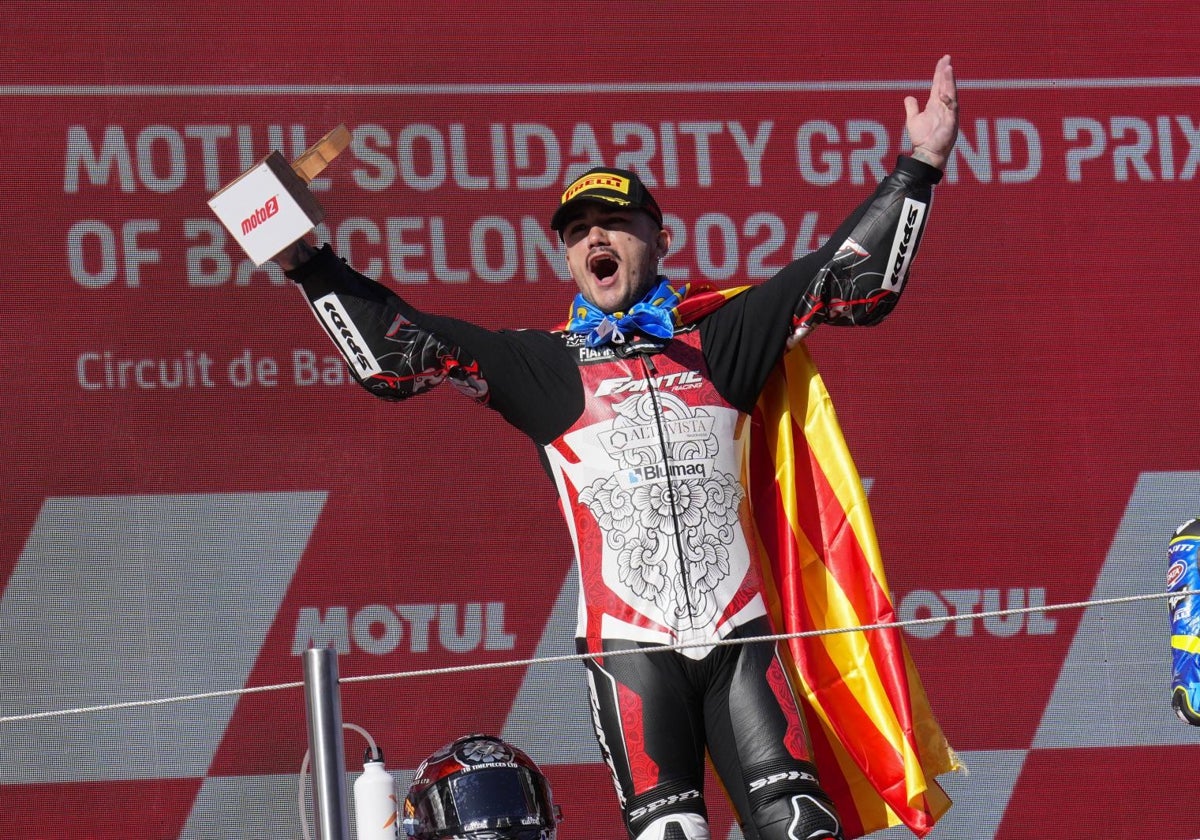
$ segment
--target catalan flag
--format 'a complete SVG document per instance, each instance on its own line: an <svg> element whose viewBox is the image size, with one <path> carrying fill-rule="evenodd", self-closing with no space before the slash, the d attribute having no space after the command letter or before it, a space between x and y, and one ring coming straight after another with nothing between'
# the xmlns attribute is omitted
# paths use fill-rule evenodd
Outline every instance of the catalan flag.
<svg viewBox="0 0 1200 840"><path fill-rule="evenodd" d="M768 382L752 416L749 475L745 477L758 532L768 606L778 633L853 628L896 621L866 495L828 394L806 348L802 344L787 352ZM903 823L918 836L925 836L952 804L934 777L961 768L934 716L900 630L890 629L833 633L790 640L780 648L796 693L801 699L822 784L838 806L847 839ZM681 325L707 314L744 289L713 290L697 288L677 307L676 323Z"/></svg>

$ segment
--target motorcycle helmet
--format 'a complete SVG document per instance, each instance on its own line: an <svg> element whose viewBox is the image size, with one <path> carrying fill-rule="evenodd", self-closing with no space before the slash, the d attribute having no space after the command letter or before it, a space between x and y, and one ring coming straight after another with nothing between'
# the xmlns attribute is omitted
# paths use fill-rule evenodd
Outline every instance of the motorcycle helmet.
<svg viewBox="0 0 1200 840"><path fill-rule="evenodd" d="M404 825L409 837L415 840L555 840L557 823L561 818L561 811L554 805L549 785L537 766L523 751L494 736L475 734L461 737L434 752L418 767L403 806Z"/></svg>

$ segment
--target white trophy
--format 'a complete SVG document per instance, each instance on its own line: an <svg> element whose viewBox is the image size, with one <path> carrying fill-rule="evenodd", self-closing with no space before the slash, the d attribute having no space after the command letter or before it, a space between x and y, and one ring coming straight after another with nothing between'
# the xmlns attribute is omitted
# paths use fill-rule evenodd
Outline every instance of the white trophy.
<svg viewBox="0 0 1200 840"><path fill-rule="evenodd" d="M323 210L307 186L350 143L350 134L344 125L339 125L289 164L278 150L274 151L213 195L208 202L211 209L253 262L261 265L312 230L324 217Z"/></svg>

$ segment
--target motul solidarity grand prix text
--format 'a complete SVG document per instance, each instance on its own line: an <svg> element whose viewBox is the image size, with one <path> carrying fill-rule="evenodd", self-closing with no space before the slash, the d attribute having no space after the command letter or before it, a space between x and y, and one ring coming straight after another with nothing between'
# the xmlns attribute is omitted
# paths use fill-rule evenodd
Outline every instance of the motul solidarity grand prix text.
<svg viewBox="0 0 1200 840"><path fill-rule="evenodd" d="M662 270L672 280L760 280L822 243L842 217L802 207L803 195L848 211L850 201L833 201L826 189L838 186L857 197L886 173L908 141L899 127L871 119L714 120L549 124L540 122L357 124L348 151L311 188L318 196L334 187L347 206L353 194L377 196L380 215L340 214L336 200L322 199L332 223L319 226L316 234L370 277L403 284L536 282L568 279L561 245L547 227L548 214L564 184L591 166L603 164L632 169L669 200L673 188L689 189L689 204L714 206L713 212L665 216L675 241ZM97 213L97 196L145 196L148 208L177 191L213 193L274 148L297 157L324 129L301 125L203 124L70 126L65 134L63 190L69 201L86 198L89 214L70 223L64 235L69 276L81 288L135 287L163 283L197 289L287 282L274 264L254 267L198 198L195 216L107 218ZM1051 125L1016 116L966 119L943 183L1022 184L1050 177L1068 185L1095 182L1192 182L1200 165L1200 121L1185 113L1056 116ZM404 215L405 202L427 206L444 192L446 213ZM751 202L758 209L730 211Z"/></svg>

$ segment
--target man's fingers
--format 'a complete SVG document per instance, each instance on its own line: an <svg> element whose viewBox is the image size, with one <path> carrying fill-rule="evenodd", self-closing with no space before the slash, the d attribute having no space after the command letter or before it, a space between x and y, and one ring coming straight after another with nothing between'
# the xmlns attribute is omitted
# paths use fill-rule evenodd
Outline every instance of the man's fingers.
<svg viewBox="0 0 1200 840"><path fill-rule="evenodd" d="M906 96L904 99L904 106L907 118L912 118L918 115L919 111L919 105L917 99L912 96Z"/></svg>
<svg viewBox="0 0 1200 840"><path fill-rule="evenodd" d="M950 58L947 54L939 64L939 85L941 96L943 102L957 102L957 90L953 67L950 63Z"/></svg>
<svg viewBox="0 0 1200 840"><path fill-rule="evenodd" d="M953 112L957 112L957 90L952 66L950 62L950 58L947 54L939 60L931 87L928 106L940 105Z"/></svg>
<svg viewBox="0 0 1200 840"><path fill-rule="evenodd" d="M944 55L938 62L934 72L930 90L931 100L944 100L944 96L948 93L953 97L955 90L954 77L949 55Z"/></svg>

